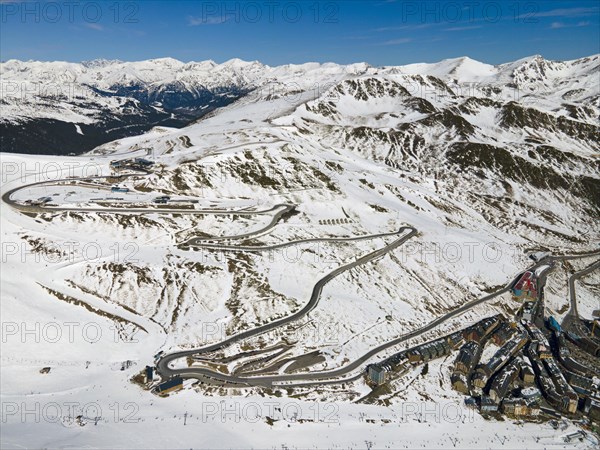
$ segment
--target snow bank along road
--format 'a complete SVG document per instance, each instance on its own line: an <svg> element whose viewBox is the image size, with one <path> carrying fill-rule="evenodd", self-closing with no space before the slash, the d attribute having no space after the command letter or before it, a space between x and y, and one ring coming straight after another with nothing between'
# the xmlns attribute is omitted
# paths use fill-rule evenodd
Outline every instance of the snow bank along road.
<svg viewBox="0 0 600 450"><path fill-rule="evenodd" d="M419 328L376 347L346 366L329 371L298 374L289 374L253 377L242 377L220 373L210 369L198 367L177 369L169 367L171 363L176 360L219 350L241 340L257 336L303 318L317 306L324 286L335 277L347 271L381 257L402 245L418 233L414 227L404 226L395 232L342 238L312 238L265 246L239 246L214 243L214 241L243 239L263 234L274 228L283 217L294 210L295 205L287 204L278 204L266 210L233 210L209 209L108 207L104 208L80 208L47 206L20 204L10 198L17 191L35 186L94 179L108 179L108 176L68 178L58 180L37 182L11 189L2 195L2 201L21 212L42 213L52 211L63 212L127 214L174 214L253 215L267 214L279 210L265 227L242 235L211 238L192 238L181 245L188 247L227 251L238 251L257 252L282 248L289 246L313 242L335 242L354 241L399 236L396 240L381 248L337 268L318 281L313 288L310 299L302 309L289 316L230 337L220 342L201 348L175 352L162 356L157 363L157 368L162 377L179 376L186 378L194 378L223 385L248 385L272 387L275 382L285 386L304 386L312 384L326 384L349 381L357 378L360 374L344 379L339 378L359 368L378 353L429 331L453 317L509 291L513 280L503 288L486 296L467 303ZM529 271L545 265L553 266L556 261L599 255L600 251L572 256L547 256L536 263ZM597 262L589 268L575 275L581 276L597 267ZM139 174L124 174L113 178L125 179ZM574 298L573 284L575 277L570 280L572 302ZM149 175L148 171L141 175Z"/></svg>

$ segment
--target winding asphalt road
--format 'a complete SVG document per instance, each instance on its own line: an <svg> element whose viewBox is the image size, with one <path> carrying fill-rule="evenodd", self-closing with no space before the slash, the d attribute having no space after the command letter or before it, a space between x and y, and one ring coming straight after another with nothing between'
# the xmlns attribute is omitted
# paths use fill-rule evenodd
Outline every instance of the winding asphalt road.
<svg viewBox="0 0 600 450"><path fill-rule="evenodd" d="M160 358L157 364L157 370L163 377L179 376L186 378L195 378L201 380L215 380L226 385L259 386L271 388L276 382L281 387L297 387L328 384L336 384L353 381L359 378L362 374L354 375L349 378L341 379L333 379L346 375L363 366L366 362L379 353L387 349L432 330L446 321L475 307L510 291L511 287L523 272L521 272L503 288L488 295L464 304L458 308L439 317L422 327L400 336L368 351L364 355L343 367L329 371L297 374L288 374L254 377L244 377L226 374L200 367L176 369L169 367L170 363L180 358L211 352L222 348L250 335L247 334L259 329L233 336L224 341L203 348L171 353ZM533 271L542 266L548 265L550 269L543 272L544 279L551 270L555 261L577 259L596 255L600 255L599 251L579 255L565 256L548 256L539 261L527 270ZM316 305L314 297L310 299ZM343 269L348 266L343 266L338 269ZM395 241L392 245L399 241Z"/></svg>
<svg viewBox="0 0 600 450"><path fill-rule="evenodd" d="M577 333L581 333L580 328L583 327L578 311L577 303L576 290L575 284L578 279L600 268L600 259L582 270L574 273L570 276L568 281L570 302L570 310L564 318L562 322L561 327L568 331L573 331Z"/></svg>
<svg viewBox="0 0 600 450"><path fill-rule="evenodd" d="M402 227L396 232L345 238L313 238L266 246L233 246L216 244L208 242L229 239L243 239L263 233L273 228L285 214L291 212L295 205L279 204L265 210L223 210L207 209L203 210L168 208L75 208L29 205L19 204L11 198L14 193L20 190L39 185L95 179L117 178L124 179L141 174L128 174L118 176L106 176L70 178L32 183L9 190L2 195L2 201L14 208L23 212L41 213L50 212L80 212L132 214L182 214L253 215L266 214L280 209L267 226L255 231L235 236L210 238L193 238L182 245L226 251L262 251L313 242L329 241L333 242L352 241L397 235L401 236L393 242L354 261L337 268L318 281L315 285L308 303L299 311L287 317L235 335L221 342L201 348L176 352L161 357L157 364L157 369L163 378L177 375L187 378L196 378L206 380L217 380L225 384L265 386L270 387L275 383L282 383L282 386L307 386L313 384L325 384L340 383L357 379L360 374L347 379L331 379L345 375L360 367L378 353L431 330L453 317L509 291L513 281L503 288L482 298L471 301L417 329L372 349L358 359L343 367L326 372L303 374L290 374L255 377L240 377L224 374L206 368L192 368L174 369L169 366L174 360L221 349L238 341L259 335L303 318L317 306L324 286L335 277L346 271L369 262L388 253L398 247L417 234L417 230L411 226ZM569 313L577 315L574 285L576 279L596 269L600 265L600 261L569 278L572 307ZM549 256L536 263L529 271L548 263L552 267L552 261L566 260L598 255L600 250L582 255L566 256Z"/></svg>
<svg viewBox="0 0 600 450"><path fill-rule="evenodd" d="M196 246L204 249L225 251L238 252L260 252L280 249L296 245L301 245L310 243L325 242L348 242L396 236L398 232L384 233L348 237L309 238L285 242L283 243L268 245L255 245L251 246L235 245L226 245L214 244L207 242L215 240L212 238L193 238L194 244L187 243L184 245ZM222 238L225 239L232 239L230 238Z"/></svg>
<svg viewBox="0 0 600 450"><path fill-rule="evenodd" d="M14 208L22 212L37 213L60 212L104 213L135 214L179 214L202 215L206 214L217 215L256 215L267 214L282 208L284 209L278 214L279 216L291 210L295 207L289 204L278 204L263 210L250 210L246 209L238 210L206 209L172 208L148 208L124 207L90 208L43 206L19 203L12 198L13 194L21 190L42 185L56 185L57 183L88 180L102 180L118 178L123 179L131 177L139 176L139 174L127 174L116 176L99 176L79 178L67 178L48 181L37 182L17 187L6 192L2 196L2 201Z"/></svg>
<svg viewBox="0 0 600 450"><path fill-rule="evenodd" d="M176 359L217 350L238 340L238 335L227 340L204 348L173 353L164 356L157 362L157 369L162 376L173 376L178 375L186 378L215 379L225 383L271 387L275 383L279 382L284 386L298 386L323 383L307 383L306 381L328 380L327 384L341 383L354 380L356 376L350 379L332 380L331 379L346 375L360 367L377 354L387 349L432 330L449 319L479 305L503 294L510 290L510 285L489 295L472 301L434 320L426 325L372 349L351 363L340 368L324 372L304 374L289 374L255 377L244 377L229 375L203 368L195 368L173 369L169 367L170 363ZM304 381L301 383L288 383L294 381Z"/></svg>
<svg viewBox="0 0 600 450"><path fill-rule="evenodd" d="M157 370L164 376L170 376L179 375L187 377L207 376L215 379L219 374L206 369L173 369L168 366L174 360L198 354L211 352L221 349L241 340L256 336L301 319L317 306L324 286L330 281L342 273L369 262L384 255L398 247L417 234L417 230L412 227L402 227L395 233L385 234L402 236L381 249L376 250L358 259L337 268L318 281L315 285L308 302L302 309L289 316L232 336L220 342L202 348L176 352L164 356L157 362ZM238 383L246 379L231 376L222 380ZM259 377L260 385L272 377ZM371 238L371 236L364 236L359 239ZM292 245L290 242L285 245Z"/></svg>
<svg viewBox="0 0 600 450"><path fill-rule="evenodd" d="M237 240L246 239L252 237L256 237L267 232L277 225L284 215L291 212L295 209L295 206L290 204L279 204L268 210L261 212L253 212L254 215L259 214L264 214L267 212L271 212L277 209L282 209L274 215L272 219L265 227L242 234L230 236L197 238L193 238L182 244L181 245L185 247L196 247L201 246L206 247L205 242L210 241ZM225 246L216 246L214 247L223 249Z"/></svg>
<svg viewBox="0 0 600 450"><path fill-rule="evenodd" d="M408 226L400 228L397 232L375 234L344 238L310 238L267 246L233 246L210 243L212 241L246 238L264 233L276 226L281 218L294 210L295 206L288 204L279 204L264 210L219 210L211 209L199 210L168 208L95 208L59 207L25 204L19 203L12 199L13 194L21 190L42 185L52 185L87 180L105 180L109 178L124 180L130 177L141 176L137 173L114 176L73 177L32 183L9 190L2 195L2 201L12 207L22 212L35 213L60 212L133 214L204 214L227 215L254 215L265 214L278 210L268 225L258 230L235 236L208 238L193 238L182 245L192 247L200 247L226 251L232 250L243 251L261 251L314 242L334 242L355 241L394 236L401 236L391 243L352 262L337 268L318 281L313 288L312 294L307 304L300 310L290 316L238 334L216 344L200 349L179 352L164 356L156 366L164 377L180 373L168 367L171 361L195 354L209 352L225 347L240 340L259 335L302 318L315 308L318 303L323 287L332 279L344 272L380 257L396 248L417 234L417 229ZM148 176L149 172L144 171L140 174Z"/></svg>

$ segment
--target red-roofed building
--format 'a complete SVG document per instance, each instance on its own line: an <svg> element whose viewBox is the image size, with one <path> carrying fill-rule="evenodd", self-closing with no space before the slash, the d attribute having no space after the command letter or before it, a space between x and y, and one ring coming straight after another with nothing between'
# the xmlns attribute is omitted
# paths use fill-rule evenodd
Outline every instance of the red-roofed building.
<svg viewBox="0 0 600 450"><path fill-rule="evenodd" d="M522 275L512 288L512 292L515 297L522 298L526 297L528 298L537 299L537 285L535 276L532 272L528 271Z"/></svg>

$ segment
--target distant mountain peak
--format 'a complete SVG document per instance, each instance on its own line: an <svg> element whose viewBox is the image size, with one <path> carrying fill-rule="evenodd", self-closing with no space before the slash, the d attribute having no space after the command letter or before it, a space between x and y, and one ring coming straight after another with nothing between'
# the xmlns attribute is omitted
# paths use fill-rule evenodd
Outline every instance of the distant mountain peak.
<svg viewBox="0 0 600 450"><path fill-rule="evenodd" d="M502 103L526 95L537 102L534 107L589 123L598 115L594 97L598 89L598 55L565 62L545 60L541 55L534 55L511 63L490 65L465 56L435 62L386 67L372 67L366 63L344 64L313 62L275 66L234 58L219 64L213 61L185 62L169 57L133 62L99 59L77 63L10 60L0 65L2 87L11 82L10 88L0 88L3 113L0 122L8 124L6 129L20 140L5 138L4 145L22 149L54 146L62 151L68 141L76 150L87 149L108 139L102 127L120 133L111 135L112 139L144 131L155 125L182 126L205 115L216 108L228 105L252 92L277 100L293 93L305 92L308 100L327 91L329 95L320 104L311 106L313 113L344 117L334 110L337 96L342 99L338 106L353 109L345 116L364 117L381 114L381 127L396 126L395 121L402 120L401 126L440 112L429 121L467 132L471 128L453 111L447 110L447 103L459 98L470 102L457 106L471 114L499 107L484 100ZM52 145L48 139L34 142L22 123L35 121L61 124L52 128L62 133ZM72 124L79 124L84 133L83 137ZM62 101L49 103L51 96Z"/></svg>
<svg viewBox="0 0 600 450"><path fill-rule="evenodd" d="M98 58L100 59L96 59L84 61L81 62L81 65L87 68L101 68L117 64L121 64L124 62L123 61L116 59L114 59L110 60L102 58Z"/></svg>
<svg viewBox="0 0 600 450"><path fill-rule="evenodd" d="M162 64L172 66L179 66L184 64L183 62L174 58L170 57L164 57L160 58L156 58L148 60L146 61L150 62Z"/></svg>

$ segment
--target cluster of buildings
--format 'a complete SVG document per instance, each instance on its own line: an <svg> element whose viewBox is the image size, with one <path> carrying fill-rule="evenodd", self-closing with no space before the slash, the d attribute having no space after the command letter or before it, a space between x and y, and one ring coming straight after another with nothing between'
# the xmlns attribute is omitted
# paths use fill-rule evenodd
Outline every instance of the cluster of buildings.
<svg viewBox="0 0 600 450"><path fill-rule="evenodd" d="M468 396L467 404L478 406L482 413L502 413L516 417L535 417L539 415L543 404L563 413L572 415L581 412L594 420L600 420L600 399L597 382L586 367L574 359L566 345L566 339L557 322L549 321L550 329L545 332L530 321L512 322L498 315L484 319L469 327L452 334L398 353L379 363L370 365L367 372L368 378L374 384L385 383L387 373L449 355L454 349L458 351L451 370L451 383L454 389ZM486 362L480 361L485 347L492 344L499 347ZM546 334L553 337L557 344L552 346Z"/></svg>
<svg viewBox="0 0 600 450"><path fill-rule="evenodd" d="M452 386L458 391L467 394L470 392L470 378L475 367L479 362L485 341L490 334L500 325L501 316L494 316L496 317L486 318L479 322L463 330L462 333L466 342L460 349L455 361L451 379Z"/></svg>
<svg viewBox="0 0 600 450"><path fill-rule="evenodd" d="M417 346L410 349L399 352L378 363L372 364L367 367L367 376L369 381L377 385L385 383L388 372L397 371L409 365L417 365L422 363L426 363L434 359L443 357L448 355L465 341L461 332L457 332Z"/></svg>
<svg viewBox="0 0 600 450"><path fill-rule="evenodd" d="M151 168L154 164L154 162L143 158L135 158L120 160L114 160L110 162L110 167L112 171L116 172L120 172L126 170L147 170Z"/></svg>
<svg viewBox="0 0 600 450"><path fill-rule="evenodd" d="M534 321L536 307L543 299L543 295L538 296L536 275L530 271L522 274L512 286L511 290L513 297L524 302L514 322L500 315L486 318L462 330L452 334L398 353L381 362L368 366L368 379L377 385L385 382L387 373L449 355L453 350L459 350L452 366L450 380L453 388L469 397L464 401L467 405L477 407L484 413L500 412L515 417L534 417L539 415L543 406L570 415L581 413L600 422L600 366L596 358L600 357L600 345L592 330L591 337L583 337L571 332L564 332L555 317L549 317L545 325L538 320ZM487 361L481 361L484 350L487 355L492 345L498 347Z"/></svg>
<svg viewBox="0 0 600 450"><path fill-rule="evenodd" d="M600 399L595 381L586 367L573 359L557 322L548 320L550 330L543 331L533 323L523 319L520 323L503 323L483 340L498 343L504 341L501 346L486 363L478 363L486 343L471 341L462 346L455 360L451 379L453 387L458 391L476 398L482 412L494 412L499 411L512 416L538 416L542 402L565 414L575 414L579 411L594 420L600 420ZM513 329L512 335L506 340L507 330ZM551 336L556 345L552 346L546 334Z"/></svg>
<svg viewBox="0 0 600 450"><path fill-rule="evenodd" d="M506 414L536 416L539 412L539 394L526 389L531 387L536 379L532 366L522 357L522 351L529 340L526 332L515 323L510 323L500 316L495 316L478 323L471 328L485 329L483 333L470 335L478 339L471 339L462 346L454 362L451 377L451 382L454 389L466 395L471 395L471 401L479 406L482 412L490 413L499 411L501 407ZM487 343L492 343L499 347L490 359L486 362L480 362L480 358Z"/></svg>
<svg viewBox="0 0 600 450"><path fill-rule="evenodd" d="M563 373L566 380L577 394L579 398L579 406L583 413L594 420L600 421L600 393L597 385L594 384L594 378L600 370L599 366L594 367L582 364L574 358L570 351L565 337L565 333L554 332L555 341L558 348L557 353L559 362Z"/></svg>
<svg viewBox="0 0 600 450"><path fill-rule="evenodd" d="M184 381L182 377L176 376L163 381L156 378L155 367L147 365L141 375L142 377L141 382L145 385L146 389L150 390L157 395L162 396L166 396L171 393L181 390L184 386Z"/></svg>
<svg viewBox="0 0 600 450"><path fill-rule="evenodd" d="M367 376L370 381L375 384L383 384L386 380L386 373L396 371L409 365L417 365L422 363L426 363L434 359L444 357L460 347L466 341L475 343L479 343L499 325L502 316L498 315L493 317L486 318L475 324L457 332L397 353L378 363L372 364L367 367Z"/></svg>
<svg viewBox="0 0 600 450"><path fill-rule="evenodd" d="M514 336L498 349L490 360L485 363L477 365L471 378L472 390L477 393L482 393L494 375L498 373L498 377L502 374L500 371L511 359L518 352L523 348L528 341L527 333L523 332L517 332Z"/></svg>
<svg viewBox="0 0 600 450"><path fill-rule="evenodd" d="M454 389L475 398L482 412L494 412L499 411L512 416L537 416L540 412L540 403L545 402L561 413L574 414L580 411L597 421L600 417L600 398L589 369L573 359L566 345L565 339L556 320L548 320L550 332L557 344L553 347L544 332L529 320L522 320L521 324L504 322L478 341L472 339L461 347L454 363L451 380ZM493 342L500 347L486 363L479 363L483 349L487 342ZM587 346L588 351L593 354L594 347Z"/></svg>
<svg viewBox="0 0 600 450"><path fill-rule="evenodd" d="M578 403L578 398L577 394L564 377L554 357L551 352L545 350L551 347L544 333L535 325L529 322L523 322L530 336L532 341L527 350L528 355L545 398L553 407L559 411L572 414L577 411Z"/></svg>

